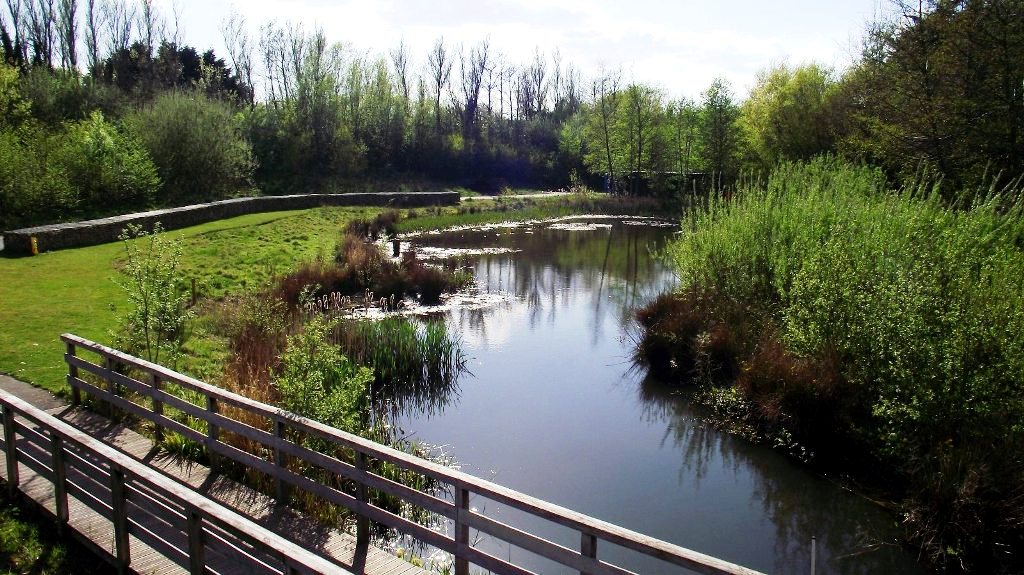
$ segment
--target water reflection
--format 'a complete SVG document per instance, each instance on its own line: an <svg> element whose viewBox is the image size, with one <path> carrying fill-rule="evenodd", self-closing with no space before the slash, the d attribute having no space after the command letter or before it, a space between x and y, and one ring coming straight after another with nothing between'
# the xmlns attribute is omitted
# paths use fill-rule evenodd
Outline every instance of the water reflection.
<svg viewBox="0 0 1024 575"><path fill-rule="evenodd" d="M502 248L504 253L484 253L470 260L480 294L506 296L498 306L447 311L447 325L461 335L473 376L461 379L461 396L445 408L443 416L410 412L400 424L429 443L448 445L465 470L529 494L692 549L767 572L809 573L810 537L818 537L819 573L915 573L914 558L889 544L870 552L871 544L892 539L894 516L824 479L812 476L778 453L708 428L685 398L630 370L630 342L623 336L632 324L632 311L675 283L674 274L650 254L663 248L673 230L602 220L613 227L582 230L551 229L545 225L528 228L477 230L417 238L412 242L440 248ZM491 502L486 513L572 548L579 539L535 523ZM600 550L601 557L641 573L666 572L664 567L608 545ZM485 542L484 549L542 573L566 572L499 543Z"/></svg>
<svg viewBox="0 0 1024 575"><path fill-rule="evenodd" d="M682 457L677 475L680 486L692 483L695 490L700 490L700 483L706 479L712 466L725 466L735 475L749 474L753 480L752 502L758 502L775 527L773 550L775 572L800 572L803 564L809 571L809 543L814 536L819 544L819 572L850 574L915 572L919 569L897 543L898 530L893 515L851 494L843 494L838 486L821 479L807 481L806 473L778 457L765 457L762 449L737 438L720 433L704 421L702 412L687 400L685 392L669 388L650 378L646 378L637 386L646 419L666 425L662 443L678 451Z"/></svg>

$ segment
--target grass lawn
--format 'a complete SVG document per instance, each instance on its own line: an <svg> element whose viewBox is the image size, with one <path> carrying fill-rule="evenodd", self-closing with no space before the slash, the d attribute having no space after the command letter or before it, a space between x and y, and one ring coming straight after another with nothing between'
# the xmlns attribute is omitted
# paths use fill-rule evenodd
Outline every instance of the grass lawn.
<svg viewBox="0 0 1024 575"><path fill-rule="evenodd" d="M64 391L66 370L58 335L67 331L103 343L111 342L124 299L121 289L114 281L125 250L120 242L20 258L0 258L0 371L55 392ZM332 250L340 230L351 218L376 214L380 208L327 208L248 215L169 232L170 236L182 238L181 272L185 278L195 278L201 296L218 297L258 285L273 274L288 271L295 263ZM200 337L193 344L200 356L212 345ZM195 328L201 332L204 324L200 320ZM197 376L210 375L200 368Z"/></svg>

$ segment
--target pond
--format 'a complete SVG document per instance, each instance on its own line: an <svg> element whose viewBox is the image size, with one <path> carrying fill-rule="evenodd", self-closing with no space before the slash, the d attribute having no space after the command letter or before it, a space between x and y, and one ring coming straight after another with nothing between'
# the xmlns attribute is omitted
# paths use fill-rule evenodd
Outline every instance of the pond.
<svg viewBox="0 0 1024 575"><path fill-rule="evenodd" d="M400 426L420 440L442 446L464 471L557 504L707 554L762 571L774 573L810 573L810 539L817 538L818 573L919 573L913 555L895 545L897 516L825 479L815 476L779 452L712 429L681 393L661 386L631 364L633 310L674 285L674 274L654 255L671 238L677 227L642 219L584 218L569 220L418 235L408 240L412 247L433 257L455 256L474 269L478 298L445 307L444 320L461 338L470 370L448 394L421 409L408 409L400 418ZM470 501L487 515L539 533L573 549L579 544L556 530L530 524L494 502ZM491 554L512 559L540 573L571 572L484 538L479 544ZM640 573L664 572L664 567L606 545L599 556Z"/></svg>

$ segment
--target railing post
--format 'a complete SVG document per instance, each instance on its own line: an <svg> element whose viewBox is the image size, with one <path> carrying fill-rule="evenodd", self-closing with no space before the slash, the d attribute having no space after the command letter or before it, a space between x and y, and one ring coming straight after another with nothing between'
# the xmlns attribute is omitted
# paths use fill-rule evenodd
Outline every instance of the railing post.
<svg viewBox="0 0 1024 575"><path fill-rule="evenodd" d="M60 436L53 434L51 440L52 462L54 474L53 480L55 501L55 507L58 533L63 533L65 527L68 522L69 517L64 449L64 444L63 440Z"/></svg>
<svg viewBox="0 0 1024 575"><path fill-rule="evenodd" d="M72 406L77 406L81 404L81 392L77 385L70 383L70 380L78 378L78 366L68 363L68 369L69 385L71 385ZM66 353L70 356L76 356L76 348L75 344L71 342L66 342Z"/></svg>
<svg viewBox="0 0 1024 575"><path fill-rule="evenodd" d="M114 381L113 377L107 377L107 391L112 396L118 396L118 387ZM115 421L118 420L113 401L107 403L108 414L110 418ZM115 370L115 363L114 359L110 357L106 357L105 364L105 368L112 374Z"/></svg>
<svg viewBox="0 0 1024 575"><path fill-rule="evenodd" d="M124 470L115 464L110 469L112 517L118 573L129 573L130 555L130 549L127 516L127 502L125 484L126 480Z"/></svg>
<svg viewBox="0 0 1024 575"><path fill-rule="evenodd" d="M162 389L162 382L158 374L153 373L151 376L151 384L154 394L152 400L152 409L154 416L162 416L164 412L163 409L163 401L157 398ZM160 424L155 424L154 431L154 439L158 444L164 440L163 428Z"/></svg>
<svg viewBox="0 0 1024 575"><path fill-rule="evenodd" d="M469 575L469 562L462 554L465 548L469 547L469 528L467 524L465 515L469 514L469 491L461 487L456 487L455 494L455 507L454 538L455 550L454 559L455 575Z"/></svg>
<svg viewBox="0 0 1024 575"><path fill-rule="evenodd" d="M275 488L277 501L282 504L288 503L289 493L288 484L280 476L275 479ZM282 470L286 469L287 462L285 452L279 447L274 447L274 455L275 465ZM283 441L286 435L286 427L285 422L281 419L274 419L275 436L279 439Z"/></svg>
<svg viewBox="0 0 1024 575"><path fill-rule="evenodd" d="M190 572L194 575L202 575L205 570L204 543L203 539L202 516L200 512L194 508L189 508L187 511L187 521L188 549L190 565Z"/></svg>
<svg viewBox="0 0 1024 575"><path fill-rule="evenodd" d="M211 418L207 422L207 435L211 445L207 449L209 458L211 471L218 466L218 457L213 448L213 444L219 441L219 426L215 425ZM218 401L214 396L206 395L206 409L210 414L214 414L218 413Z"/></svg>
<svg viewBox="0 0 1024 575"><path fill-rule="evenodd" d="M3 405L3 418L5 449L7 478L9 494L13 497L17 492L20 481L17 461L16 438L16 434L14 424L14 413L12 408L7 405Z"/></svg>
<svg viewBox="0 0 1024 575"><path fill-rule="evenodd" d="M364 514L357 514L357 545L368 545L369 541L369 520ZM358 501L368 504L369 502L366 484L359 480L356 487L356 497ZM368 467L366 454L360 451L356 451L355 460L355 467L361 471L367 471Z"/></svg>
<svg viewBox="0 0 1024 575"><path fill-rule="evenodd" d="M591 533L581 532L581 556L588 558L596 559L597 555L597 537ZM580 575L591 575L586 571L580 571Z"/></svg>

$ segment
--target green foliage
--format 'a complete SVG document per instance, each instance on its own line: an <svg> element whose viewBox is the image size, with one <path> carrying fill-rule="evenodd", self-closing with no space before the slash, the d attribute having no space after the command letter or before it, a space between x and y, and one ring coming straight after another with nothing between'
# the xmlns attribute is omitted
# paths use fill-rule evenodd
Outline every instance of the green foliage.
<svg viewBox="0 0 1024 575"><path fill-rule="evenodd" d="M909 482L908 516L935 560L945 559L947 547L969 553L981 566L996 559L999 545L1012 545L1022 535L1018 524L1006 519L1020 513L1021 471L1024 467L1024 292L1024 207L1013 190L995 193L962 209L947 208L936 190L923 184L894 193L885 192L879 172L826 160L780 166L764 187L740 190L734 200L712 198L706 210L691 212L684 224L685 235L670 249L684 290L698 289L714 294L702 311L719 318L725 301L764 321L744 338L746 373L739 379L763 417L798 433L804 420L824 417L828 424L813 427L822 433L795 438L825 448L834 440L859 444Z"/></svg>
<svg viewBox="0 0 1024 575"><path fill-rule="evenodd" d="M156 168L146 151L136 139L106 122L99 111L92 113L87 119L69 126L64 137L64 144L59 161L64 165L64 172L71 186L75 187L79 202L91 209L106 207L145 206L152 201L160 184Z"/></svg>
<svg viewBox="0 0 1024 575"><path fill-rule="evenodd" d="M738 122L742 128L756 167L769 170L781 161L807 160L817 155L833 151L834 123L831 106L835 85L830 69L814 63L795 67L780 64L758 73L757 83L741 106Z"/></svg>
<svg viewBox="0 0 1024 575"><path fill-rule="evenodd" d="M306 323L301 332L288 338L287 348L282 357L281 370L275 381L284 407L293 412L353 433L365 432L370 383L373 379L373 373L370 369L358 366L342 355L337 346L331 343L329 336L331 328L328 319L317 317Z"/></svg>
<svg viewBox="0 0 1024 575"><path fill-rule="evenodd" d="M158 222L152 232L147 232L137 225L129 225L118 238L124 243L125 259L119 283L128 299L129 309L121 318L121 332L114 335L118 346L129 353L140 354L151 362L175 364L187 335L187 327L193 313L185 307L186 297L182 292L177 268L181 257L181 246L164 235Z"/></svg>
<svg viewBox="0 0 1024 575"><path fill-rule="evenodd" d="M883 166L892 174L908 182L923 168L943 177L943 192L947 197L988 184L989 180L1001 174L1003 183L1024 174L1024 105L1020 79L1024 76L1024 4L1014 0L987 0L972 2L926 1L911 6L904 4L905 15L894 22L873 27L861 60L844 78L843 85L847 126L841 147L842 152Z"/></svg>
<svg viewBox="0 0 1024 575"><path fill-rule="evenodd" d="M6 574L36 573L50 575L81 575L114 573L115 569L73 539L58 533L52 520L30 508L22 501L5 500L0 505L0 571Z"/></svg>
<svg viewBox="0 0 1024 575"><path fill-rule="evenodd" d="M249 185L253 169L253 157L251 147L243 135L234 111L229 104L211 99L198 92L173 92L162 93L151 103L129 114L125 120L131 131L142 143L154 161L163 184L161 202L174 202L216 199L235 192Z"/></svg>

